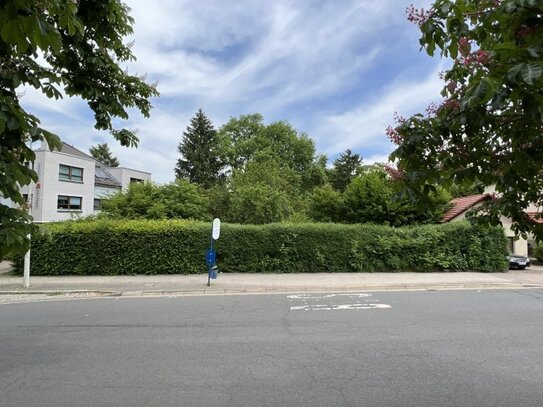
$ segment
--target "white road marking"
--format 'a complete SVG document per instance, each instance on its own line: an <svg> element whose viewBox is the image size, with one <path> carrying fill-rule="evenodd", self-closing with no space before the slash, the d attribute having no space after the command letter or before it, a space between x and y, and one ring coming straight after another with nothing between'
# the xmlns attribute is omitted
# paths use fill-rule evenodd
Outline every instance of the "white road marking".
<svg viewBox="0 0 543 407"><path fill-rule="evenodd" d="M391 308L391 306L387 304L339 304L337 305L310 305L294 306L289 308L292 310L316 311L323 310L349 310L372 309L380 309Z"/></svg>
<svg viewBox="0 0 543 407"><path fill-rule="evenodd" d="M309 311L332 310L357 310L380 309L387 309L392 307L387 304L381 304L379 299L371 298L373 294L361 293L313 294L300 294L286 295L291 303L295 303L289 309L293 311Z"/></svg>
<svg viewBox="0 0 543 407"><path fill-rule="evenodd" d="M358 297L356 298L369 297L373 295L371 294L359 293L342 293L338 294L326 294L322 295L316 294L302 294L288 295L287 298L292 299L314 299L340 297Z"/></svg>

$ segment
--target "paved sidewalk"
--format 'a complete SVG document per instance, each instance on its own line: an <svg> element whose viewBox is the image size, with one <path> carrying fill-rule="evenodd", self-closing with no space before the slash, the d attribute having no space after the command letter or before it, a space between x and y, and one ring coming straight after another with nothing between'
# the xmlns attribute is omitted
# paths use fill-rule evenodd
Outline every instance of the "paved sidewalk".
<svg viewBox="0 0 543 407"><path fill-rule="evenodd" d="M0 294L12 295L19 294L63 294L124 295L128 296L141 295L164 295L249 293L319 291L391 290L475 289L543 287L543 267L534 266L528 271L511 271L507 273L478 273L470 272L448 273L346 273L284 274L228 274L222 273L207 287L207 274L191 275L83 276L31 277L31 287L27 289L22 288L22 277L10 275L0 275Z"/></svg>

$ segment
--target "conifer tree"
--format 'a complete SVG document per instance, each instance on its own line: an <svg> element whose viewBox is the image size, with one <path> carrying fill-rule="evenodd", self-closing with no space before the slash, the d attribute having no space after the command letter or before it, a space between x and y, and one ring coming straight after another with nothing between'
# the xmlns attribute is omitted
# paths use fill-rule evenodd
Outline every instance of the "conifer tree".
<svg viewBox="0 0 543 407"><path fill-rule="evenodd" d="M219 138L217 132L212 123L200 108L183 133L183 138L178 147L178 151L181 155L177 162L175 170L176 178L186 179L203 187L208 188L217 183L221 177L221 171L224 166L220 151L221 151Z"/></svg>
<svg viewBox="0 0 543 407"><path fill-rule="evenodd" d="M348 149L343 153L341 153L339 157L334 161L334 166L330 174L330 181L335 190L342 192L344 192L362 163L362 159L359 154L352 154L352 150Z"/></svg>
<svg viewBox="0 0 543 407"><path fill-rule="evenodd" d="M99 144L90 147L89 151L91 155L95 159L108 167L118 167L119 163L118 159L113 155L107 143Z"/></svg>

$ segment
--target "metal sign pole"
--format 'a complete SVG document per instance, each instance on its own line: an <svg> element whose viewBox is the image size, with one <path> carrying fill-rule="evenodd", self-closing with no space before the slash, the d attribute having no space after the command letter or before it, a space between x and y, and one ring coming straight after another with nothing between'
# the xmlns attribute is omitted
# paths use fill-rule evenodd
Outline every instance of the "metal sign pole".
<svg viewBox="0 0 543 407"><path fill-rule="evenodd" d="M211 279L216 279L218 270L216 266L216 253L214 249L214 242L219 239L220 233L220 221L217 217L213 221L212 226L210 243L210 247L206 254L206 263L208 267L208 277L207 286L210 286Z"/></svg>
<svg viewBox="0 0 543 407"><path fill-rule="evenodd" d="M30 247L29 250L25 253L24 260L24 265L23 284L24 288L29 288L30 286ZM30 242L31 237L30 233L29 235L28 233L27 238Z"/></svg>
<svg viewBox="0 0 543 407"><path fill-rule="evenodd" d="M212 266L208 260L207 266L208 264L208 277L207 286L210 286L211 274L211 268ZM210 252L213 253L214 240L212 236L211 238L210 247Z"/></svg>
<svg viewBox="0 0 543 407"><path fill-rule="evenodd" d="M29 242L29 248L24 257L23 283L23 288L30 288L30 254L31 234L27 234L27 238ZM27 206L28 214L32 216L33 197L32 196L32 181L28 186L27 202ZM32 141L30 141L29 149L32 149ZM33 170L33 163L29 164Z"/></svg>

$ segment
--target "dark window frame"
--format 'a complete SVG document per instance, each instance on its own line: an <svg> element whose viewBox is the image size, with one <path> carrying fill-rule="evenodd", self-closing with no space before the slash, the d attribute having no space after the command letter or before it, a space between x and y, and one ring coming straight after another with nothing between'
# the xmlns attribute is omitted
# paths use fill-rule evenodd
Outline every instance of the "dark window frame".
<svg viewBox="0 0 543 407"><path fill-rule="evenodd" d="M513 237L507 237L507 249L509 253L510 254L514 254L515 246L515 238Z"/></svg>
<svg viewBox="0 0 543 407"><path fill-rule="evenodd" d="M82 204L83 202L82 197L78 196L62 195L58 195L57 198L57 210L60 211L82 211ZM72 207L71 201L70 203L71 198L78 198L79 200L79 205L75 206ZM61 198L67 198L63 200L66 202L61 208Z"/></svg>
<svg viewBox="0 0 543 407"><path fill-rule="evenodd" d="M71 166L64 164L59 164L59 180L62 181L75 182L79 183L83 183L83 177L84 169L80 167ZM73 169L80 170L80 175L74 175L73 173ZM62 167L65 167L67 170L67 172L62 172Z"/></svg>

